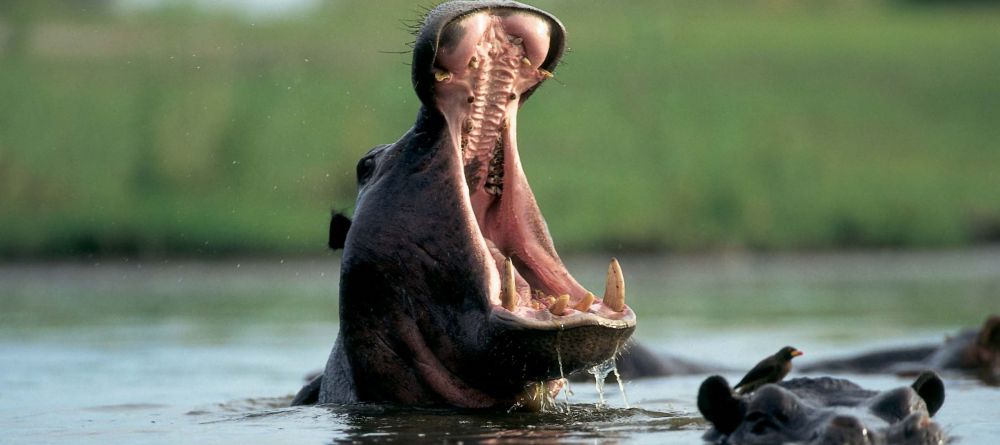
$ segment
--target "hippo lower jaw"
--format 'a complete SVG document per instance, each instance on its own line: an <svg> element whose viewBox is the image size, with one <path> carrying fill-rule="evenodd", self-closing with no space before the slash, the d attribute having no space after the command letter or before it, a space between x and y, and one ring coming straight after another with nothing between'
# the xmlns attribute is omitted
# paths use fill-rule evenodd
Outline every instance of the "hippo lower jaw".
<svg viewBox="0 0 1000 445"><path fill-rule="evenodd" d="M510 8L483 8L454 19L441 29L434 66L434 101L446 120L449 146L462 162L467 201L466 216L475 221L471 237L482 256L482 267L488 272L487 293L495 322L539 330L562 330L575 327L596 325L616 329L629 329L635 325L635 314L624 302L624 283L620 267L614 259L609 267L604 298L599 300L572 277L557 254L520 163L516 137L517 111L525 96L553 74L544 68L556 39L561 43L561 35L554 36L552 19L532 12Z"/></svg>

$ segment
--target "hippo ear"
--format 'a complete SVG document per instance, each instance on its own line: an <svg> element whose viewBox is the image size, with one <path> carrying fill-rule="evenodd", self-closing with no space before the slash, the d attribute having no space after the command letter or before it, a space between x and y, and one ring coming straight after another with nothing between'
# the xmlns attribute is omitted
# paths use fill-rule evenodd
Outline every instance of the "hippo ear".
<svg viewBox="0 0 1000 445"><path fill-rule="evenodd" d="M923 371L917 378L911 386L924 401L927 407L929 415L932 416L942 407L945 397L945 390L943 382L937 374L931 371Z"/></svg>
<svg viewBox="0 0 1000 445"><path fill-rule="evenodd" d="M699 390L697 403L699 410L706 419L713 424L718 431L727 435L735 431L743 419L745 412L744 402L734 397L727 381L723 377L716 375L708 378L702 383Z"/></svg>
<svg viewBox="0 0 1000 445"><path fill-rule="evenodd" d="M334 211L332 215L329 230L329 236L328 245L330 249L335 250L342 249L345 243L346 237L351 225L351 220L342 213Z"/></svg>

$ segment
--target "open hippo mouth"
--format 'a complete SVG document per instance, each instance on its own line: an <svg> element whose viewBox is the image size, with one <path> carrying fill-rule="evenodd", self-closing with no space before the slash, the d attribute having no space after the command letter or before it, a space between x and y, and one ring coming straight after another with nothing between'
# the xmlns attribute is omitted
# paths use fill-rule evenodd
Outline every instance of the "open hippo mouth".
<svg viewBox="0 0 1000 445"><path fill-rule="evenodd" d="M516 135L518 108L528 94L550 76L563 49L564 33L562 26L555 18L539 11L511 3L498 3L496 7L483 5L450 19L437 34L437 52L430 70L433 77L433 104L445 117L450 146L462 164L468 199L463 208L466 217L476 221L473 232L468 235L483 254L484 266L489 272L489 300L499 318L541 329L560 329L591 324L599 324L623 328L634 322L634 315L624 303L624 284L621 268L614 259L609 267L604 297L598 300L575 280L559 258L521 166Z"/></svg>
<svg viewBox="0 0 1000 445"><path fill-rule="evenodd" d="M395 143L376 147L358 162L359 193L353 221L345 236L340 289L340 333L323 375L300 392L295 403L321 402L387 401L410 404L447 404L464 407L507 407L523 398L527 388L557 388L556 379L602 363L617 354L636 326L635 314L625 303L624 276L616 260L610 263L604 296L600 300L576 281L559 258L521 166L516 135L518 106L553 72L564 49L564 29L556 18L532 7L509 1L463 2L444 3L428 13L414 43L412 81L421 104L414 127Z"/></svg>

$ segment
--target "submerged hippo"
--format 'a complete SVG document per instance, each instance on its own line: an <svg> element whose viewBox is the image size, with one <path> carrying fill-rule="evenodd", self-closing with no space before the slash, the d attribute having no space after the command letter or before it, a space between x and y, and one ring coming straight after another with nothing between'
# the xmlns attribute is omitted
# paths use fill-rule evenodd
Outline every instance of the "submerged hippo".
<svg viewBox="0 0 1000 445"><path fill-rule="evenodd" d="M602 300L575 281L558 256L520 163L516 133L518 107L553 73L564 50L565 30L557 18L541 10L511 1L445 2L428 13L414 43L411 80L421 103L414 126L395 143L372 148L356 165L359 193L353 220L346 232L341 270L339 333L324 372L300 391L292 404L365 402L370 401L410 404L440 404L472 408L509 407L523 400L526 390L555 392L559 377L590 367L612 358L635 330L636 314L625 304L622 271L613 260Z"/></svg>
<svg viewBox="0 0 1000 445"><path fill-rule="evenodd" d="M1000 384L1000 315L993 315L987 318L979 330L967 329L947 338L941 344L889 349L870 352L847 358L826 360L805 365L798 368L804 372L892 373L906 375L914 375L924 370L965 372L977 377L989 384Z"/></svg>
<svg viewBox="0 0 1000 445"><path fill-rule="evenodd" d="M944 443L944 435L940 427L930 419L944 402L944 384L932 371L920 375L912 385L882 392L867 390L847 380L831 378L799 378L763 386L748 396L735 396L727 381L722 376L711 376L703 382L698 393L698 409L713 426L704 436L706 441L733 445L795 443L816 445L835 444L896 444L919 445Z"/></svg>

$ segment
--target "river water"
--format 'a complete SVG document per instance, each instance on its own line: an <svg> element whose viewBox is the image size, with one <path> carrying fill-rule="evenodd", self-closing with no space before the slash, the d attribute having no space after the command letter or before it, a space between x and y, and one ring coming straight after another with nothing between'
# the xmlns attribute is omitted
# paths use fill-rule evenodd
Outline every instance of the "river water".
<svg viewBox="0 0 1000 445"><path fill-rule="evenodd" d="M572 383L568 408L546 413L480 412L383 406L286 408L286 404L307 373L321 369L336 334L337 255L314 258L199 261L114 259L87 262L0 265L0 444L179 443L288 443L311 444L358 442L419 443L699 443L706 426L694 407L697 388L704 376L660 378L624 382L624 395L612 384L605 386L606 407L596 407L600 397L593 383ZM1000 248L948 252L671 256L620 256L627 281L628 301L640 316L636 337L653 350L744 370L788 343L807 352L797 363L886 346L937 342L961 328L978 326L990 313L1000 313ZM947 400L936 418L956 444L1000 444L1000 390L965 376L947 374ZM601 289L607 258L575 257L566 263L587 288ZM847 376L868 389L886 389L911 383L895 376ZM724 374L731 382L743 373Z"/></svg>

